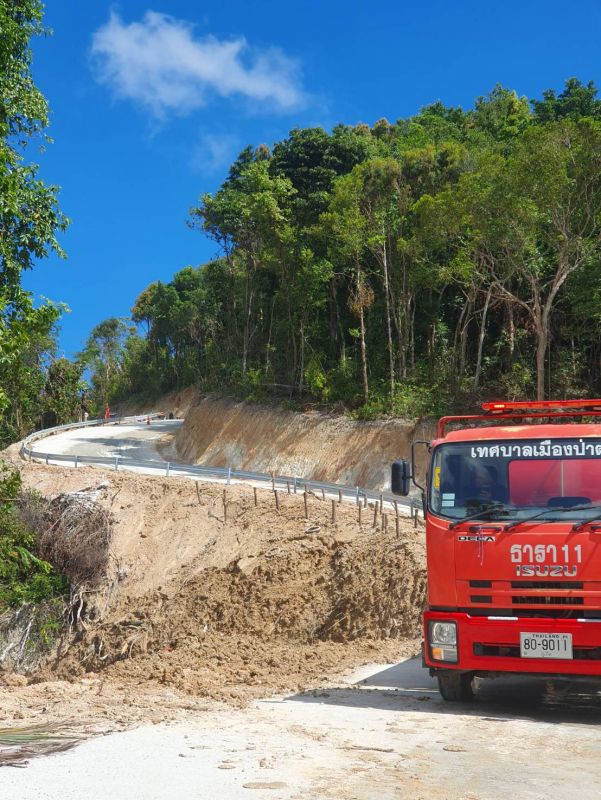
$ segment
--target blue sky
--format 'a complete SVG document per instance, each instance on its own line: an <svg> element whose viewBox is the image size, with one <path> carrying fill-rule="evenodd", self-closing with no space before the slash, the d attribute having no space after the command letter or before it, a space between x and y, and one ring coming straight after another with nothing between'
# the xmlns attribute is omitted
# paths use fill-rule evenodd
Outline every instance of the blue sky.
<svg viewBox="0 0 601 800"><path fill-rule="evenodd" d="M75 3L47 0L46 23L55 33L34 43L34 77L51 104L53 144L44 153L30 152L46 181L61 185L61 206L73 222L62 240L68 260L47 259L25 278L25 286L36 294L67 303L72 310L62 321L61 351L70 356L82 347L90 329L107 316L127 316L137 296L152 280L168 280L181 267L203 263L215 254L215 245L186 227L188 211L202 193L218 188L232 159L246 144L273 143L297 126L372 123L383 116L393 122L440 98L445 104L469 107L498 82L531 98L573 76L601 84L601 4L596 0L529 0L496 2L432 0L420 4L398 0L221 0L220 4L188 0L128 0L117 5L98 0Z"/></svg>

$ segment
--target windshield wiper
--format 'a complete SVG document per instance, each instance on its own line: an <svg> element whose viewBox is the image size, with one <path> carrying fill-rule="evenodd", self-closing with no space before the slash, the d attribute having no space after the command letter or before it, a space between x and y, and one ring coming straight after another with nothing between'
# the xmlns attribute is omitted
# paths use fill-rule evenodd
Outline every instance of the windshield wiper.
<svg viewBox="0 0 601 800"><path fill-rule="evenodd" d="M484 514L488 514L494 511L501 512L506 512L507 510L502 504L494 503L495 504L490 504L482 508L477 512L466 517L453 521L449 526L449 530L453 529L462 523L480 519Z"/></svg>
<svg viewBox="0 0 601 800"><path fill-rule="evenodd" d="M571 531L575 532L581 530L587 525L591 523L597 522L601 522L599 514L598 513L592 517L586 519L574 524ZM599 506L592 506L594 509L595 507L599 508Z"/></svg>
<svg viewBox="0 0 601 800"><path fill-rule="evenodd" d="M517 519L505 526L503 530L508 531L519 525L536 519L551 513L560 512L586 510L601 508L601 505L597 505L587 504L589 505L573 506L568 506L548 507L538 513L522 519Z"/></svg>

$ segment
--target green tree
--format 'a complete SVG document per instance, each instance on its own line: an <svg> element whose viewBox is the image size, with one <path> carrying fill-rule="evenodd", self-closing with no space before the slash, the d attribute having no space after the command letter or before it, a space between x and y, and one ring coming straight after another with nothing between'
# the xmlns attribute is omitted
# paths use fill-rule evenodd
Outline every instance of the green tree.
<svg viewBox="0 0 601 800"><path fill-rule="evenodd" d="M241 266L243 278L242 349L241 371L244 376L247 370L251 343L256 331L255 321L257 282L260 271L270 265L289 234L289 207L294 191L289 180L279 175L270 175L268 161L261 159L253 162L242 170L234 185L226 185L213 196L208 194L203 197L200 207L191 209L192 220L198 223L202 229L220 244L234 277L236 270Z"/></svg>
<svg viewBox="0 0 601 800"><path fill-rule="evenodd" d="M44 349L51 336L54 324L60 315L60 308L49 303L34 307L31 295L23 290L21 283L22 273L51 252L62 253L56 238L57 232L66 229L67 220L57 208L57 187L45 185L37 176L37 166L25 162L25 150L28 142L42 134L48 122L47 102L34 84L31 74L30 37L42 33L42 4L36 0L0 0L0 161L0 435L3 440L22 435L33 423L35 416L30 396L39 390Z"/></svg>
<svg viewBox="0 0 601 800"><path fill-rule="evenodd" d="M543 124L567 118L576 121L584 117L601 118L601 100L597 98L598 91L593 81L584 84L573 76L565 82L564 90L558 95L554 89L546 90L543 94L543 100L531 100L536 121Z"/></svg>
<svg viewBox="0 0 601 800"><path fill-rule="evenodd" d="M79 421L83 412L83 397L87 388L86 383L82 379L83 368L81 364L70 360L63 357L53 360L48 367L44 395L44 409L53 416L53 424L59 425Z"/></svg>
<svg viewBox="0 0 601 800"><path fill-rule="evenodd" d="M94 327L89 336L84 349L78 356L78 360L83 367L91 370L92 374L93 396L97 413L101 413L105 406L110 403L116 392L118 382L123 365L126 338L132 329L123 318L112 317L100 323Z"/></svg>

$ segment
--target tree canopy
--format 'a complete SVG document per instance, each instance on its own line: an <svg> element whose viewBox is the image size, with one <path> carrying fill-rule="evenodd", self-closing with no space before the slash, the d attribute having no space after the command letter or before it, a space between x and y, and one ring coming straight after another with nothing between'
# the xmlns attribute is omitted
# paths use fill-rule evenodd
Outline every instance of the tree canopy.
<svg viewBox="0 0 601 800"><path fill-rule="evenodd" d="M282 143L243 150L218 192L203 195L190 212L189 224L216 242L216 260L177 272L170 284L152 283L137 299L132 315L139 328L123 342L120 374L111 387L112 397L134 392L150 394L193 383L261 398L277 395L301 402L341 403L361 415L434 413L483 399L595 395L601 391L600 338L597 332L601 292L599 225L601 217L601 105L595 85L570 78L561 93L551 89L532 101L499 84L467 110L433 103L411 118L365 125L294 129Z"/></svg>

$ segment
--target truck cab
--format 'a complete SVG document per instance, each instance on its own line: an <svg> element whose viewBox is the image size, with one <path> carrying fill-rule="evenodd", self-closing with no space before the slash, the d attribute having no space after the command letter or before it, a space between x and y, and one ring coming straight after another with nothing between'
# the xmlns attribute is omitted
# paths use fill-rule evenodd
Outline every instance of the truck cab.
<svg viewBox="0 0 601 800"><path fill-rule="evenodd" d="M427 608L424 615L424 662L437 678L442 696L448 700L470 700L473 696L473 678L510 673L526 673L553 676L601 676L601 400L484 404L482 414L440 419L436 439L430 443L426 483L423 492L426 533L428 587ZM415 475L415 465L400 461L393 465L393 492L408 494L408 478Z"/></svg>

